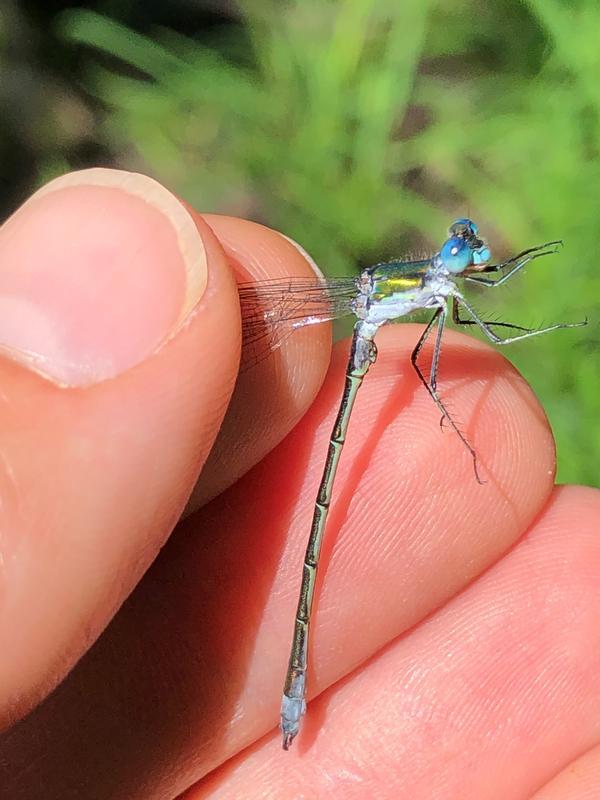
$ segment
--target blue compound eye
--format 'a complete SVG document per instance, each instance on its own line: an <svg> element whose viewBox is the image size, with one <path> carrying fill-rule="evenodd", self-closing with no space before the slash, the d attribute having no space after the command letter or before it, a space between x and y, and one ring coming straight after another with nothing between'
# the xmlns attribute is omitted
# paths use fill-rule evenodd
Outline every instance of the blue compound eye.
<svg viewBox="0 0 600 800"><path fill-rule="evenodd" d="M485 263L491 259L491 252L489 248L485 245L473 251L472 256L472 261L474 265L479 265Z"/></svg>
<svg viewBox="0 0 600 800"><path fill-rule="evenodd" d="M460 273L473 263L473 251L465 239L459 236L451 236L444 244L440 251L440 258L447 270L453 273Z"/></svg>
<svg viewBox="0 0 600 800"><path fill-rule="evenodd" d="M465 236L478 236L478 226L471 220L467 218L460 218L453 223L450 228L449 231L450 236L460 235Z"/></svg>

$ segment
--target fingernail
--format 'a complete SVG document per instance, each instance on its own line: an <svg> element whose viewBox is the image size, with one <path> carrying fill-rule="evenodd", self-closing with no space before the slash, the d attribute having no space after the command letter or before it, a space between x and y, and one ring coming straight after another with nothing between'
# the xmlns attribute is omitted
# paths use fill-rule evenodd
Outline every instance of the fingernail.
<svg viewBox="0 0 600 800"><path fill-rule="evenodd" d="M299 244L295 240L288 236L284 234L282 234L286 240L290 242L294 246L307 262L312 269L318 277L324 279L324 275L311 255Z"/></svg>
<svg viewBox="0 0 600 800"><path fill-rule="evenodd" d="M64 386L80 386L114 377L150 356L182 327L204 292L207 281L206 251L193 219L178 199L153 179L140 174L107 169L91 169L65 175L40 188L0 229L0 352Z"/></svg>

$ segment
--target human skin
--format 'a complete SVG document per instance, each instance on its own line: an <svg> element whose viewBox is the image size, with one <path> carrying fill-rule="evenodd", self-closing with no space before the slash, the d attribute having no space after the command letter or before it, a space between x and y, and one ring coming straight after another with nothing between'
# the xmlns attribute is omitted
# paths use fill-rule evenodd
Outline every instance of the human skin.
<svg viewBox="0 0 600 800"><path fill-rule="evenodd" d="M310 703L301 734L286 755L276 726L301 566L315 493L343 380L348 342L336 344L331 360L327 325L306 328L238 380L240 325L235 279L314 274L304 254L281 234L244 220L198 214L146 177L106 169L70 175L27 204L0 231L0 443L0 800L142 800L225 798L405 798L409 800L587 800L600 794L600 492L586 487L554 487L554 445L544 412L525 382L499 352L461 333L447 331L440 368L440 390L476 447L486 484L476 483L469 455L456 436L440 429L438 412L410 367L409 355L419 333L413 324L389 326L378 334L379 357L360 391L340 467L326 536L311 647Z"/></svg>

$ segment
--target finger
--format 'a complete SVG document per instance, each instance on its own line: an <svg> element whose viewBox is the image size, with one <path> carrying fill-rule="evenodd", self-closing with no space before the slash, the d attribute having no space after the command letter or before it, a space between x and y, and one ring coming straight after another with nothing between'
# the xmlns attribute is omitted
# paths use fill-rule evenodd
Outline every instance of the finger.
<svg viewBox="0 0 600 800"><path fill-rule="evenodd" d="M305 546L316 489L343 380L348 344L340 344L321 393L306 416L280 446L231 489L188 519L168 544L104 636L45 704L14 730L0 750L0 764L23 758L32 765L27 780L45 785L48 797L69 798L85 774L102 797L138 796L148 800L177 794L193 781L268 731L276 723ZM505 552L538 513L551 491L554 460L552 441L544 415L525 383L498 353L457 333L447 339L441 370L441 394L458 410L477 449L488 481L483 487L475 481L469 455L455 435L440 432L438 413L407 363L420 329L407 324L380 332L379 359L360 392L339 471L326 540L328 551L322 564L323 586L314 622L309 689L314 696L432 612Z"/></svg>
<svg viewBox="0 0 600 800"><path fill-rule="evenodd" d="M0 725L15 719L50 690L94 640L152 560L175 524L219 427L235 379L239 349L239 318L235 286L221 248L206 224L196 225L175 197L148 177L109 170L90 170L63 177L43 188L18 211L0 230L0 339L6 359L0 360L2 461L1 465L0 550L2 602L0 612ZM218 333L221 346L217 359L210 343Z"/></svg>
<svg viewBox="0 0 600 800"><path fill-rule="evenodd" d="M514 800L528 796L558 769L600 741L600 632L597 621L600 610L600 542L597 535L600 512L600 492L581 488L563 488L519 545L484 576L421 627L398 639L360 670L318 699L309 709L305 743L287 756L281 754L280 737L275 733L184 796L188 800L220 796L243 797L261 784L265 798L285 798L296 795L428 799L439 796L464 800Z"/></svg>
<svg viewBox="0 0 600 800"><path fill-rule="evenodd" d="M597 745L565 767L545 786L533 795L532 800L596 800L600 795L600 745Z"/></svg>
<svg viewBox="0 0 600 800"><path fill-rule="evenodd" d="M199 507L233 483L272 450L296 424L313 401L321 385L330 361L331 333L329 324L307 326L285 339L274 353L240 374L221 430L187 508L188 513ZM314 278L316 267L298 246L282 235L259 224L224 216L204 215L205 219L217 236L240 283L293 276Z"/></svg>

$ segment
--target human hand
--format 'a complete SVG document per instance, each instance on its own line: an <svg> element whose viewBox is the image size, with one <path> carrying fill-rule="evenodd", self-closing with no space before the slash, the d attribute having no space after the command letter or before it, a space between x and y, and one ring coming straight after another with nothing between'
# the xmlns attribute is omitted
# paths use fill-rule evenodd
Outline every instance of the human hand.
<svg viewBox="0 0 600 800"><path fill-rule="evenodd" d="M338 344L320 392L329 361L327 325L309 327L291 337L279 353L241 376L234 393L240 342L234 273L254 279L312 272L303 255L283 236L246 221L187 212L170 193L144 177L95 169L62 179L27 204L0 230L0 339L13 359L0 362L1 521L0 700L0 799L167 800L189 788L184 798L406 798L412 800L555 800L594 797L600 783L600 587L599 493L582 487L553 488L554 450L545 415L525 383L500 354L472 338L449 331L442 355L439 387L476 446L487 484L477 485L468 453L450 431L440 433L438 412L410 368L409 355L418 333L413 325L389 326L378 335L379 358L360 391L338 475L325 543L309 680L312 696L300 735L287 755L275 728L312 505L343 380L347 343ZM171 532L193 488L188 517Z"/></svg>

